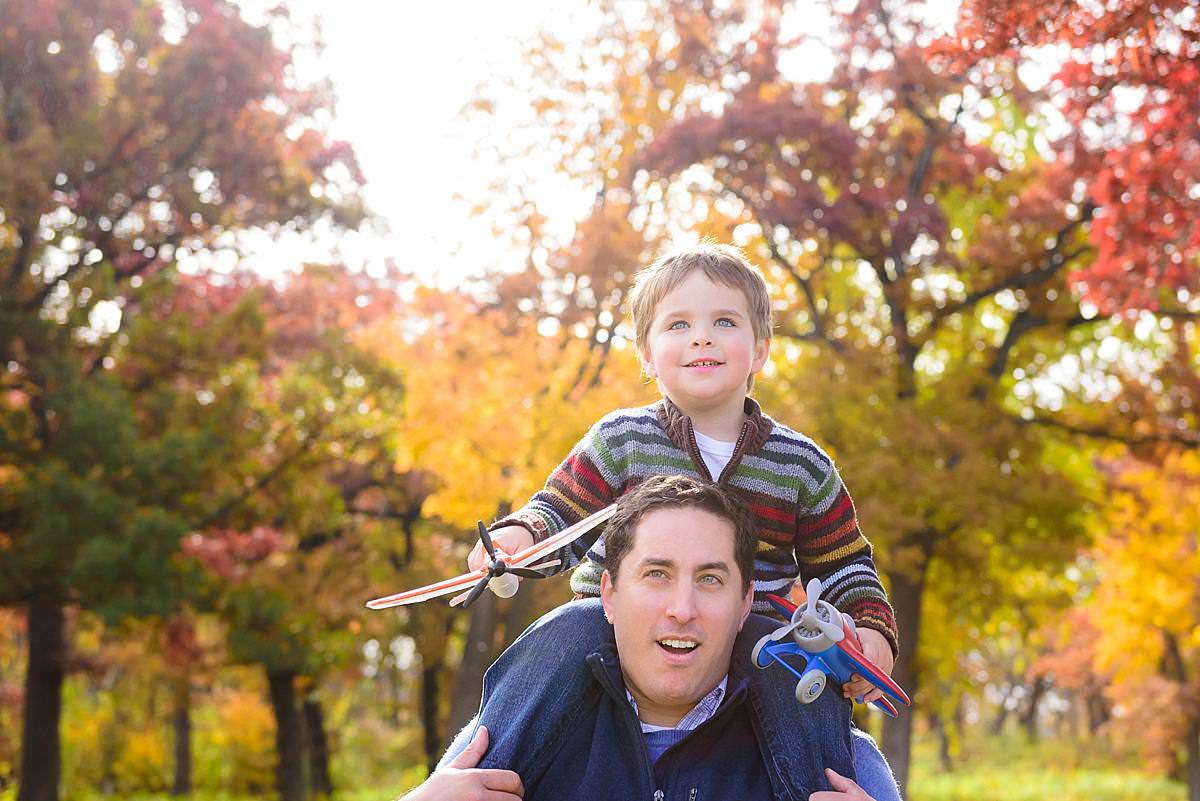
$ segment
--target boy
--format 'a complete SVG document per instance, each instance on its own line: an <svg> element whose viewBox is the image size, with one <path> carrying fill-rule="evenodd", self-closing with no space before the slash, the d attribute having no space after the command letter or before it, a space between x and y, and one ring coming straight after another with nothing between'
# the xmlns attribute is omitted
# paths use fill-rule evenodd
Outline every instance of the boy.
<svg viewBox="0 0 1200 801"><path fill-rule="evenodd" d="M871 547L858 528L852 501L831 460L813 441L767 418L747 393L768 355L772 328L769 295L763 278L736 247L706 243L666 255L637 275L631 299L637 351L646 374L656 379L663 398L649 407L616 411L602 418L575 447L526 506L491 527L492 541L511 554L602 508L651 475L685 474L712 480L739 497L753 511L758 529L753 611L773 615L765 594L786 594L795 579L822 578L822 597L855 619L866 656L890 674L898 644L894 616L871 559ZM558 554L564 568L578 565L570 580L577 596L598 596L604 557L603 539L584 537ZM544 652L531 648L529 672L553 673L556 666L583 659L595 645L596 630L590 629L573 642L544 643ZM777 687L779 727L797 707L786 681L770 680ZM845 686L843 694L872 700L881 694L859 676ZM471 569L482 564L481 545L467 559Z"/></svg>

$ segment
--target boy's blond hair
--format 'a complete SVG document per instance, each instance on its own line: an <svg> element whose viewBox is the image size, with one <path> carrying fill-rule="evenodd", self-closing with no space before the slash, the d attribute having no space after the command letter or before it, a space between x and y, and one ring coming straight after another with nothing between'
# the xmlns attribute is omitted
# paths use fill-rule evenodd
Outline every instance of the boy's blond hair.
<svg viewBox="0 0 1200 801"><path fill-rule="evenodd" d="M704 240L700 244L675 250L661 256L651 265L638 272L635 277L630 297L631 310L635 331L635 343L640 353L647 348L650 330L657 306L664 297L686 280L694 270L701 270L709 280L741 291L747 300L753 331L757 341L769 340L772 330L772 311L766 283L757 268L753 266L740 248Z"/></svg>

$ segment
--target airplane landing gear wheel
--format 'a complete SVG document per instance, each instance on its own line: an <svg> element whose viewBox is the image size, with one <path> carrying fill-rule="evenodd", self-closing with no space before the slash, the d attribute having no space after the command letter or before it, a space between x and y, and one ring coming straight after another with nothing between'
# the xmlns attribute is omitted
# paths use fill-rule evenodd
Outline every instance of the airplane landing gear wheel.
<svg viewBox="0 0 1200 801"><path fill-rule="evenodd" d="M772 660L771 656L764 650L766 646L772 642L772 635L768 634L759 639L752 651L752 661L755 666L759 668L765 668L769 666Z"/></svg>
<svg viewBox="0 0 1200 801"><path fill-rule="evenodd" d="M826 685L826 676L821 670L812 670L805 673L796 686L795 693L798 702L802 704L810 703L818 698Z"/></svg>

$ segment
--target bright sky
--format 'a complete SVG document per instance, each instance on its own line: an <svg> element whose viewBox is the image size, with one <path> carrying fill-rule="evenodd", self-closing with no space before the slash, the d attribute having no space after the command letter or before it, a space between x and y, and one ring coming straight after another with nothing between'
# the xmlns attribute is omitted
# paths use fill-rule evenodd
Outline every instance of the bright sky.
<svg viewBox="0 0 1200 801"><path fill-rule="evenodd" d="M440 0L436 3L382 3L371 0L347 0L334 4L317 0L295 0L288 5L294 20L307 20L319 13L326 48L318 64L307 67L332 79L338 99L333 135L352 142L367 180L366 203L387 229L350 233L333 244L349 266L379 264L385 257L440 283L450 283L496 258L485 228L470 220L465 204L454 201L455 193L468 193L484 181L471 159L472 139L455 119L478 85L516 59L516 44L555 16L554 4L525 0L498 3L481 0ZM272 275L299 263L328 257L328 237L315 249L311 241L286 240L278 244L252 237L254 267Z"/></svg>
<svg viewBox="0 0 1200 801"><path fill-rule="evenodd" d="M275 243L263 237L251 237L251 263L265 274L277 274L302 263L339 257L351 266L381 264L386 257L444 286L501 260L502 250L482 223L470 220L466 205L453 200L456 193L476 196L485 178L471 157L472 136L455 118L481 82L506 71L518 56L517 44L546 24L561 32L579 19L585 1L551 2L532 0L441 0L435 3L381 3L374 0L342 0L336 4L317 0L293 0L287 5L295 20L304 21L320 15L326 49L319 63L305 67L332 79L339 99L333 134L352 142L365 174L367 205L390 230L353 233L334 241L327 233L316 248L310 240ZM959 0L932 0L931 15L946 28L953 19ZM591 198L562 197L549 204L559 213L588 208ZM241 0L249 15L267 0ZM806 56L806 72L819 71L818 59ZM507 136L501 125L494 136Z"/></svg>

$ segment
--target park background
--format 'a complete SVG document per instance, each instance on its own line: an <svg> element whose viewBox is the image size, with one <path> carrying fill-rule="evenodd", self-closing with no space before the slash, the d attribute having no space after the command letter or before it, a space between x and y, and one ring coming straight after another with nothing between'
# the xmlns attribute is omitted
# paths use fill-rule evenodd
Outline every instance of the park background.
<svg viewBox="0 0 1200 801"><path fill-rule="evenodd" d="M912 799L1200 799L1200 455L1196 408L1200 398L1200 18L1185 0L1028 0L771 2L610 0L554 6L445 3L434 8L175 0L2 0L0 29L0 799L390 799L417 782L477 704L482 670L536 615L567 598L566 579L527 584L511 601L485 594L467 614L438 603L368 613L364 600L457 573L473 540L472 526L521 504L600 413L655 397L639 376L623 305L630 276L666 244L709 236L743 246L772 284L778 323L771 360L754 392L773 416L814 437L838 462L896 608L903 644L895 675L916 701L895 723L864 712Z"/></svg>

